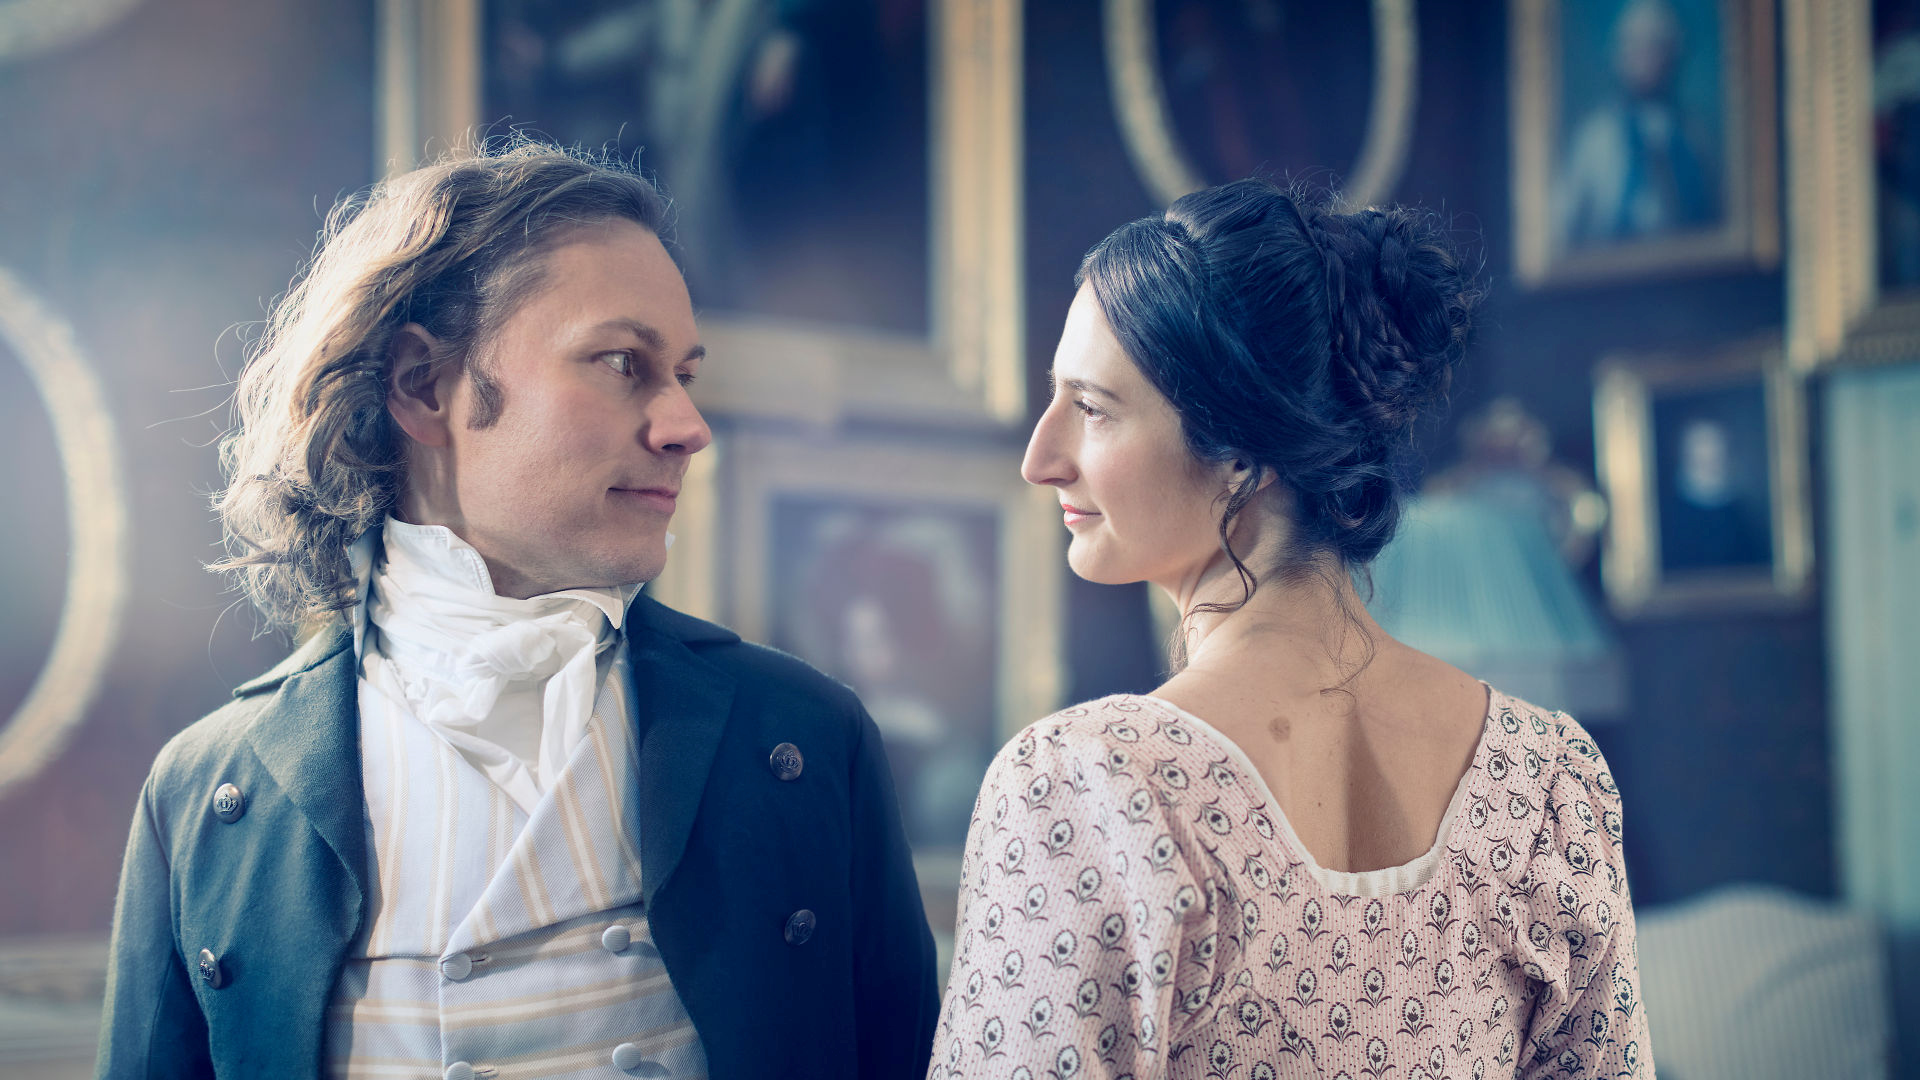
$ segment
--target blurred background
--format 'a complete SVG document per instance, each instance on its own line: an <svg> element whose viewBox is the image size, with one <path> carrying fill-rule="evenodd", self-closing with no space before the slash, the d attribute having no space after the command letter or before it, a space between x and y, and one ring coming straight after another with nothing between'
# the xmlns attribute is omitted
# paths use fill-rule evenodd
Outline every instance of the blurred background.
<svg viewBox="0 0 1920 1080"><path fill-rule="evenodd" d="M1016 476L1081 253L1113 227L1202 185L1260 173L1435 210L1485 269L1493 291L1449 412L1421 430L1422 493L1374 575L1375 613L1397 634L1589 726L1619 779L1656 1060L1670 1077L1920 1076L1920 511L1920 0L2 0L0 36L0 492L0 1076L88 1076L119 860L139 786L160 745L288 651L200 566L215 555L216 440L248 335L297 270L332 202L473 133L528 131L637 158L677 199L684 264L713 357L694 393L717 431L688 483L661 599L799 654L858 689L885 734L935 933L950 936L958 848L985 764L1009 734L1061 704L1161 681L1169 619L1143 587L1090 586L1066 573L1055 501Z"/></svg>

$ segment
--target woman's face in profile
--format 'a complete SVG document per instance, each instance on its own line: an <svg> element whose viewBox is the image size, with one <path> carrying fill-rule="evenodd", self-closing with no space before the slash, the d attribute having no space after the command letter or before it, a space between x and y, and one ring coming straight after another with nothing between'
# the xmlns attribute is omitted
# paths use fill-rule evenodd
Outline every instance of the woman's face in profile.
<svg viewBox="0 0 1920 1080"><path fill-rule="evenodd" d="M1035 427L1021 470L1027 482L1056 488L1072 539L1067 559L1075 574L1094 582L1116 584L1144 580L1170 586L1195 578L1219 551L1218 524L1227 484L1225 470L1202 465L1185 447L1179 416L1171 404L1144 376L1122 348L1090 286L1082 286L1074 300L1053 363L1051 401Z"/></svg>

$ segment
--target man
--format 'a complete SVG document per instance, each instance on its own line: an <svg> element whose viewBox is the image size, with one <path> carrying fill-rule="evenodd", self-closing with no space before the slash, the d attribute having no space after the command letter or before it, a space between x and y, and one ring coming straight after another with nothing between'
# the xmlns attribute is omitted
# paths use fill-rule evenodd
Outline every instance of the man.
<svg viewBox="0 0 1920 1080"><path fill-rule="evenodd" d="M936 1010L934 956L877 731L851 693L796 661L638 595L665 562L670 514L688 461L711 437L687 390L703 359L688 294L661 240L666 201L637 174L534 143L457 157L397 178L334 214L307 275L278 307L238 381L238 425L221 449L230 484L217 501L233 555L215 568L233 572L270 623L300 631L294 655L167 744L142 792L122 873L98 1069L101 1076L410 1076L894 1077L924 1074Z"/></svg>

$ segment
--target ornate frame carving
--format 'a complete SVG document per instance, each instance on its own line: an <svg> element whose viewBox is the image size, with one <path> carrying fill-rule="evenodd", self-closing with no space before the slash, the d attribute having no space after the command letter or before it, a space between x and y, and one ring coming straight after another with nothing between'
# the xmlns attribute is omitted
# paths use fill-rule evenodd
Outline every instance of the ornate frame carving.
<svg viewBox="0 0 1920 1080"><path fill-rule="evenodd" d="M1873 173L1871 0L1783 0L1788 198L1792 251L1787 268L1787 358L1796 371L1806 372L1829 364L1862 365L1920 358L1920 287L1884 296L1877 275L1879 239Z"/></svg>
<svg viewBox="0 0 1920 1080"><path fill-rule="evenodd" d="M1103 25L1110 93L1127 150L1150 193L1162 206L1209 184L1191 162L1174 132L1158 65L1152 0L1103 0ZM1374 67L1371 105L1361 153L1343 190L1346 201L1358 207L1389 198L1402 175L1410 143L1418 84L1418 42L1415 0L1371 0L1374 29Z"/></svg>

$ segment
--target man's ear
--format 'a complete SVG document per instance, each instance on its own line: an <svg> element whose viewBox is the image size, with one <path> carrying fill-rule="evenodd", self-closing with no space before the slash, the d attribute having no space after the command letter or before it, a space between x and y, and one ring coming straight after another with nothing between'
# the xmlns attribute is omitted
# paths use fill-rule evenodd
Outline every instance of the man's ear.
<svg viewBox="0 0 1920 1080"><path fill-rule="evenodd" d="M452 394L460 374L460 365L447 362L435 362L439 347L437 339L418 324L410 323L397 330L388 346L388 384L387 407L390 414L411 439L426 446L442 447L449 443L452 427L450 408Z"/></svg>

